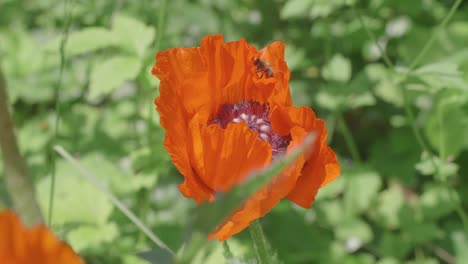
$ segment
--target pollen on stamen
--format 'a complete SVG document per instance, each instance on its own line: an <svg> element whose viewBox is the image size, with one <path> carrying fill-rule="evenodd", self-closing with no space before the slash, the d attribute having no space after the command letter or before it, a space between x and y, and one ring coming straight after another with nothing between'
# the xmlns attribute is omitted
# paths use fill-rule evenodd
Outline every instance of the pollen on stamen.
<svg viewBox="0 0 468 264"><path fill-rule="evenodd" d="M236 123L245 122L251 130L258 132L258 138L269 143L272 149L272 157L274 159L280 155L285 153L291 139L290 135L282 137L272 130L271 123L269 119L269 104L261 104L257 102L250 101L248 102L242 102L235 104L224 104L220 109L215 117L208 122L210 124L216 124L225 129L229 123Z"/></svg>

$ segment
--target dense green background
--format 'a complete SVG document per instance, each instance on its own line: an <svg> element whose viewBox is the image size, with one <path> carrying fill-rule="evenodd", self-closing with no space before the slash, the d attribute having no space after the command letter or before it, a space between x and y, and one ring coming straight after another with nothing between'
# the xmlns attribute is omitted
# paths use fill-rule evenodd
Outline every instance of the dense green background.
<svg viewBox="0 0 468 264"><path fill-rule="evenodd" d="M313 208L306 211L285 200L261 220L266 234L282 263L371 264L397 264L468 263L468 237L462 222L468 208L468 5L465 0L444 27L438 27L454 4L454 0L371 0L367 1L347 0L240 0L170 0L165 7L162 1L17 0L0 0L0 62L7 80L9 97L21 149L37 187L40 204L47 216L53 159L56 163L56 189L52 225L55 232L70 243L90 263L148 263L136 258L137 254L155 247L104 195L83 179L72 165L54 154L51 145L59 144L79 158L81 163L109 186L112 192L127 205L164 241L174 250L181 247L186 229L192 219L193 201L183 198L176 187L182 180L162 145L164 132L160 126L152 101L157 95L158 80L149 73L157 49L199 45L200 39L207 34L223 33L228 41L243 38L260 48L276 39L287 43L286 59L291 70L291 87L295 105L309 105L327 122L330 143L340 157L342 177L321 190ZM248 231L227 241L236 259L229 263L255 263L255 256ZM199 248L193 263L224 263L222 244L212 241ZM10 204L0 170L0 208ZM376 43L380 43L393 66L386 65ZM434 45L415 62L417 55L428 42ZM57 114L60 118L58 136L54 133ZM59 52L63 40L66 48Z"/></svg>

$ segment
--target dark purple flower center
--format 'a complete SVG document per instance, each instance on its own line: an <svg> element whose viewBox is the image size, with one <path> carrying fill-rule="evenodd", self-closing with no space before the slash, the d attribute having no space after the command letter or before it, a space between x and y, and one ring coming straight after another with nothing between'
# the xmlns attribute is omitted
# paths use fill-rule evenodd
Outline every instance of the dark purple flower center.
<svg viewBox="0 0 468 264"><path fill-rule="evenodd" d="M258 138L269 143L272 149L272 156L274 160L279 155L280 155L285 153L291 140L290 134L282 137L272 130L271 123L269 119L269 104L261 104L257 102L250 101L248 102L242 102L235 104L223 104L215 117L209 121L209 124L216 124L225 129L229 123L236 123L245 122L251 130L258 132Z"/></svg>

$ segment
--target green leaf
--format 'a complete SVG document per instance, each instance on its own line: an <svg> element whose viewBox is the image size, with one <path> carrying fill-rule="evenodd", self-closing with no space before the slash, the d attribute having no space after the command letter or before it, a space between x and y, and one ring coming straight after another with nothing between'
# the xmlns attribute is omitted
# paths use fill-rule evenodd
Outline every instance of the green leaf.
<svg viewBox="0 0 468 264"><path fill-rule="evenodd" d="M397 260L399 259L392 258L384 258L380 260L375 264L398 264L401 263Z"/></svg>
<svg viewBox="0 0 468 264"><path fill-rule="evenodd" d="M420 150L415 147L415 137L409 127L402 127L393 129L387 133L385 137L378 137L371 147L370 156L369 158L371 163L376 170L386 178L395 178L407 184L412 184L416 179L416 173L413 165L420 159ZM391 160L398 160L399 162L398 166L394 166ZM405 159L401 159L401 157L405 157Z"/></svg>
<svg viewBox="0 0 468 264"><path fill-rule="evenodd" d="M431 222L423 222L418 219L410 219L415 216L409 214L415 213L411 210L405 210L407 211L400 212L400 214L405 213L408 221L399 220L402 222L402 229L404 233L408 236L412 243L417 244L423 244L428 242L434 239L441 238L443 234L439 227L435 223Z"/></svg>
<svg viewBox="0 0 468 264"><path fill-rule="evenodd" d="M66 45L66 49L67 55L71 56L93 51L104 48L112 46L116 44L116 36L112 32L105 28L99 27L89 27L81 30L70 33L69 38ZM61 40L62 36L59 37L59 43Z"/></svg>
<svg viewBox="0 0 468 264"><path fill-rule="evenodd" d="M149 263L156 264L174 264L174 256L172 255L167 251L163 249L159 248L154 248L152 250L140 253L139 256L144 260L148 261Z"/></svg>
<svg viewBox="0 0 468 264"><path fill-rule="evenodd" d="M119 233L117 225L114 223L107 223L99 226L93 225L81 225L77 227L70 231L67 235L67 240L75 251L81 252L86 249L89 249L95 247L100 247L104 243L108 243L113 241L117 237Z"/></svg>
<svg viewBox="0 0 468 264"><path fill-rule="evenodd" d="M129 171L125 172L121 167L107 159L103 155L96 153L91 153L81 158L81 164L85 167L92 169L93 173L99 177L104 182L107 184L114 194L123 196L124 195L129 195L136 192L143 187L148 187L153 186L158 178L154 175L132 175Z"/></svg>
<svg viewBox="0 0 468 264"><path fill-rule="evenodd" d="M466 148L466 143L460 140L465 138L468 133L468 113L462 109L468 104L468 100L465 95L458 92L445 92L447 93L440 94L438 103L429 116L424 130L431 145L437 149L440 156L444 159L452 155L457 156L462 150Z"/></svg>
<svg viewBox="0 0 468 264"><path fill-rule="evenodd" d="M333 201L324 201L318 202L314 204L314 209L316 210L317 214L318 221L331 226L336 226L340 224L343 220L344 216L343 209L343 205L341 201L335 200L331 200Z"/></svg>
<svg viewBox="0 0 468 264"><path fill-rule="evenodd" d="M149 45L153 42L155 35L155 30L151 26L147 26L140 21L132 17L122 14L116 14L114 17L112 31L116 36L118 38L118 42L121 48L136 55L140 58L144 57L145 52Z"/></svg>
<svg viewBox="0 0 468 264"><path fill-rule="evenodd" d="M375 94L383 100L399 107L403 106L403 97L400 88L397 86L403 84L399 84L396 78L392 77L390 78L383 79L379 82L378 82L374 88L375 92Z"/></svg>
<svg viewBox="0 0 468 264"><path fill-rule="evenodd" d="M430 220L436 220L445 216L454 211L457 206L459 206L460 200L456 191L450 187L446 186L431 184L426 187L421 197L421 203L422 209L425 219Z"/></svg>
<svg viewBox="0 0 468 264"><path fill-rule="evenodd" d="M404 198L404 194L402 188L398 185L392 185L392 186L379 194L376 207L375 215L377 223L390 229L394 229L400 226L399 219L398 215L401 208L405 201Z"/></svg>
<svg viewBox="0 0 468 264"><path fill-rule="evenodd" d="M445 160L447 161L441 161L440 157L435 157L430 155L426 152L421 153L421 160L414 166L421 174L426 175L434 175L436 179L441 180L439 181L446 182L452 175L452 177L456 176L460 166L452 161Z"/></svg>
<svg viewBox="0 0 468 264"><path fill-rule="evenodd" d="M318 201L323 200L321 199L333 198L337 197L340 193L342 193L345 187L346 181L345 177L340 177L323 187L319 189L318 193L315 200Z"/></svg>
<svg viewBox="0 0 468 264"><path fill-rule="evenodd" d="M291 1L286 1L280 12L280 17L283 19L298 18L307 16L311 5L313 0L289 0Z"/></svg>
<svg viewBox="0 0 468 264"><path fill-rule="evenodd" d="M335 228L335 234L337 238L343 241L350 239L357 239L363 244L370 242L374 238L373 232L371 228L368 223L358 219L347 219Z"/></svg>
<svg viewBox="0 0 468 264"><path fill-rule="evenodd" d="M352 256L348 256L343 263L344 264L374 264L375 262L375 257L369 254L357 254L359 255Z"/></svg>
<svg viewBox="0 0 468 264"><path fill-rule="evenodd" d="M351 77L352 69L351 63L349 59L340 54L335 54L332 58L324 67L322 73L324 79L328 81L332 81L345 82L349 81Z"/></svg>
<svg viewBox="0 0 468 264"><path fill-rule="evenodd" d="M382 235L378 245L379 249L385 257L393 257L397 259L402 259L411 251L412 247L411 241L405 236L403 234L385 231Z"/></svg>
<svg viewBox="0 0 468 264"><path fill-rule="evenodd" d="M347 178L347 186L345 190L344 196L345 212L348 217L364 212L370 205L376 197L379 190L382 184L382 181L378 174L375 171L363 168L364 169L358 169L350 172L346 176L342 176Z"/></svg>
<svg viewBox="0 0 468 264"><path fill-rule="evenodd" d="M323 17L327 17L338 9L345 5L350 5L354 4L355 0L314 0L310 12L310 16L313 18Z"/></svg>
<svg viewBox="0 0 468 264"><path fill-rule="evenodd" d="M410 261L408 261L407 264L439 264L439 261L437 259L429 258L423 258L425 259L421 259Z"/></svg>
<svg viewBox="0 0 468 264"><path fill-rule="evenodd" d="M113 209L112 203L98 190L82 178L72 165L60 159L57 163L56 171L55 190L53 214L53 224L58 225L85 223L102 226L106 223ZM50 185L51 177L50 175L39 182L38 186L39 202L44 215L48 215L48 206L50 191Z"/></svg>
<svg viewBox="0 0 468 264"><path fill-rule="evenodd" d="M412 75L418 78L427 85L427 90L433 93L442 88L456 88L464 91L468 91L468 84L463 78L462 72L459 69L458 65L453 63L447 62L439 62L425 65L415 70Z"/></svg>
<svg viewBox="0 0 468 264"><path fill-rule="evenodd" d="M467 234L462 231L456 231L451 234L451 238L455 252L455 257L456 261L454 261L458 264L467 264L468 262L468 250L467 252L468 246L468 234Z"/></svg>
<svg viewBox="0 0 468 264"><path fill-rule="evenodd" d="M139 59L134 57L126 56L116 56L98 63L93 68L90 79L90 88L89 99L95 99L101 96L109 93L120 85L125 81L134 79L138 74L140 70L142 65Z"/></svg>

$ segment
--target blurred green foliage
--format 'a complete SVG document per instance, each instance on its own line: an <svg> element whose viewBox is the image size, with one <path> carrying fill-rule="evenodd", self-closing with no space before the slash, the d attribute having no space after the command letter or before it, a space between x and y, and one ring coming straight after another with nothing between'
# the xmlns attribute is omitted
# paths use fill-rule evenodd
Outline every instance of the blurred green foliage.
<svg viewBox="0 0 468 264"><path fill-rule="evenodd" d="M83 164L97 176L164 241L173 249L180 249L194 217L195 203L181 196L176 187L182 180L163 147L163 132L152 102L157 95L157 79L150 74L158 37L162 48L199 45L200 39L207 34L222 33L228 41L244 38L260 48L276 39L287 43L286 59L292 72L291 87L295 105L309 105L327 122L330 143L340 156L343 176L320 191L312 209L304 210L284 200L262 220L266 235L283 263L396 264L468 263L467 215L468 207L468 53L468 3L464 0L445 28L437 27L447 15L455 1L343 0L245 0L239 1L175 0L163 5L162 1L0 0L0 62L7 80L9 97L21 148L37 187L41 206L47 216L53 160L56 159L56 187L52 224L54 231L73 246L90 263L148 263L144 259L153 259L151 248L155 246L99 192L81 178L76 170L52 151L52 144L60 144L77 156ZM226 249L220 242L202 240L195 247L192 263L225 263ZM227 241L234 258L228 263L254 263L256 257L247 231ZM409 66L432 36L432 47L412 70ZM0 170L0 209L10 204ZM166 15L166 24L158 28L161 13ZM54 133L57 114L60 118L58 136ZM385 65L382 49L394 66ZM348 132L337 124L342 117ZM65 44L62 58L60 48L63 40Z"/></svg>

